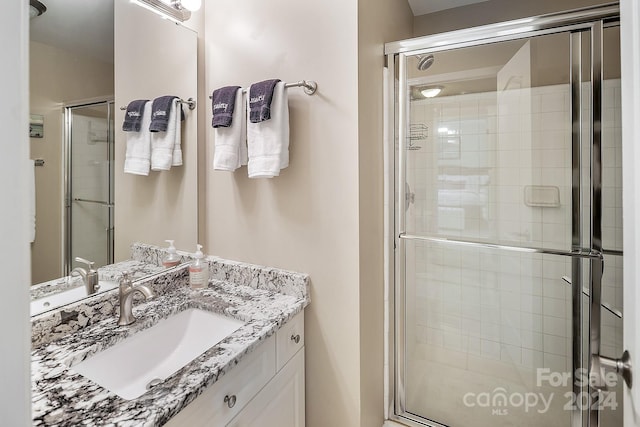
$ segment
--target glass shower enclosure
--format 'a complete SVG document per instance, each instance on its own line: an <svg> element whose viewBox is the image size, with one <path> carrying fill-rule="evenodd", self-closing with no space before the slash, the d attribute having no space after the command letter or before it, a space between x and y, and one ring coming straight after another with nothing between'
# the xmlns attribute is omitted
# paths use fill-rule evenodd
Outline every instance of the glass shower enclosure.
<svg viewBox="0 0 640 427"><path fill-rule="evenodd" d="M600 355L615 357L622 353L622 189L618 7L609 6L470 29L388 44L389 86L393 94L388 114L394 125L389 163L393 169L391 186L393 243L389 358L390 416L411 426L501 426L622 426L622 381L614 375L598 375Z"/></svg>
<svg viewBox="0 0 640 427"><path fill-rule="evenodd" d="M76 256L95 262L95 268L113 263L114 249L113 225L114 219L114 179L113 168L114 158L113 101L101 101L65 107L66 156L65 179L66 190L65 205L65 267L67 275L73 268L84 265L75 261Z"/></svg>

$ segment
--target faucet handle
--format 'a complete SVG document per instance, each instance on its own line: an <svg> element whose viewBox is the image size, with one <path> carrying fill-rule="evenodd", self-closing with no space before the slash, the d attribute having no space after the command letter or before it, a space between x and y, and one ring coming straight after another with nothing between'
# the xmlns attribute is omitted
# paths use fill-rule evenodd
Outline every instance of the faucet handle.
<svg viewBox="0 0 640 427"><path fill-rule="evenodd" d="M79 257L75 257L75 261L78 262L86 264L89 268L91 270L93 270L93 265L94 267L95 262L87 260L83 258Z"/></svg>
<svg viewBox="0 0 640 427"><path fill-rule="evenodd" d="M132 282L131 280L129 271L123 271L121 277L119 281L119 286L121 289L125 289L132 286Z"/></svg>

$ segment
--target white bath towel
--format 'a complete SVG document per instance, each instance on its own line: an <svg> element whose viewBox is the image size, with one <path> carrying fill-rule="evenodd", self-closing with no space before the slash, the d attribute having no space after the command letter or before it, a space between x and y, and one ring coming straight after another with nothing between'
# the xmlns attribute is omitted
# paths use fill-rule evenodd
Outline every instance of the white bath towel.
<svg viewBox="0 0 640 427"><path fill-rule="evenodd" d="M252 178L270 178L279 175L280 171L288 166L289 162L289 117L287 89L284 82L278 82L275 87L271 105L271 119L257 123L252 123L247 119L248 176ZM247 118L249 113L249 108L247 108Z"/></svg>
<svg viewBox="0 0 640 427"><path fill-rule="evenodd" d="M176 134L174 147L172 159L172 166L181 166L183 163L182 152L181 148L182 126L182 104L176 101L174 104L174 108L176 108Z"/></svg>
<svg viewBox="0 0 640 427"><path fill-rule="evenodd" d="M149 173L151 157L151 134L149 130L151 119L152 102L146 102L142 117L141 128L139 132L125 132L126 142L126 154L124 168L124 173L147 176Z"/></svg>
<svg viewBox="0 0 640 427"><path fill-rule="evenodd" d="M236 92L235 104L230 127L220 127L214 128L215 147L213 163L214 170L229 171L233 171L242 166L247 164L246 122L245 106L243 99L243 91L239 88Z"/></svg>
<svg viewBox="0 0 640 427"><path fill-rule="evenodd" d="M170 110L168 124L166 132L151 132L151 170L158 171L169 170L172 165L178 166L182 164L181 141L181 118L179 101L177 98L172 101L172 105ZM176 158L176 164L174 164L174 154Z"/></svg>
<svg viewBox="0 0 640 427"><path fill-rule="evenodd" d="M29 229L30 237L29 241L32 243L35 242L36 228L36 196L35 173L35 161L30 159L28 162L29 173L28 181L29 179L28 186L30 206L29 220L30 218L30 227Z"/></svg>

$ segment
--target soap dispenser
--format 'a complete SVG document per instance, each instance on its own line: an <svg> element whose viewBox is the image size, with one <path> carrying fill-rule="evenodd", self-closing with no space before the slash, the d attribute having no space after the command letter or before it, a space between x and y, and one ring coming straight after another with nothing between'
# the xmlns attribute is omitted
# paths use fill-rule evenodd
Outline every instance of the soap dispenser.
<svg viewBox="0 0 640 427"><path fill-rule="evenodd" d="M180 262L180 256L178 256L176 249L174 246L174 240L166 240L164 241L170 244L167 250L168 254L163 258L162 264L165 268L176 267Z"/></svg>
<svg viewBox="0 0 640 427"><path fill-rule="evenodd" d="M197 250L194 254L195 260L190 264L189 269L189 281L191 289L199 289L207 287L209 279L209 269L208 262L204 259L204 255L201 250L203 245L197 244Z"/></svg>

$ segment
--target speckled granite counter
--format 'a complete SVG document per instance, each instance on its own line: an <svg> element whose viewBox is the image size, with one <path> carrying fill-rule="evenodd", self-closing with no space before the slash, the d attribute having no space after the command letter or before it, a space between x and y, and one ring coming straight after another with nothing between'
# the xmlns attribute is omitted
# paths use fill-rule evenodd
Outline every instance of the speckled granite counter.
<svg viewBox="0 0 640 427"><path fill-rule="evenodd" d="M151 262L151 259L145 258L135 259L135 258L97 268L98 272L99 280L118 280L124 271L131 273L133 279L138 279L160 272L165 269L160 262ZM30 296L31 300L47 297L56 293L77 287L83 286L82 279L78 276L66 276L59 278L44 282L31 286L30 291ZM132 253L138 254L138 244L132 245Z"/></svg>
<svg viewBox="0 0 640 427"><path fill-rule="evenodd" d="M211 281L208 288L194 291L188 287L186 269L180 268L140 281L152 287L157 296L149 301L137 301L134 306L134 314L140 319L129 327L117 327L117 291L93 297L32 321L32 327L39 338L32 339L32 384L33 424L40 426L103 425L134 426L161 426L233 367L309 303L308 293L309 279L306 275L218 259L210 258ZM200 308L233 317L246 323L223 341L211 348L156 387L134 400L124 400L73 371L73 366L95 353L116 344L132 334L152 326L162 319L188 308Z"/></svg>

